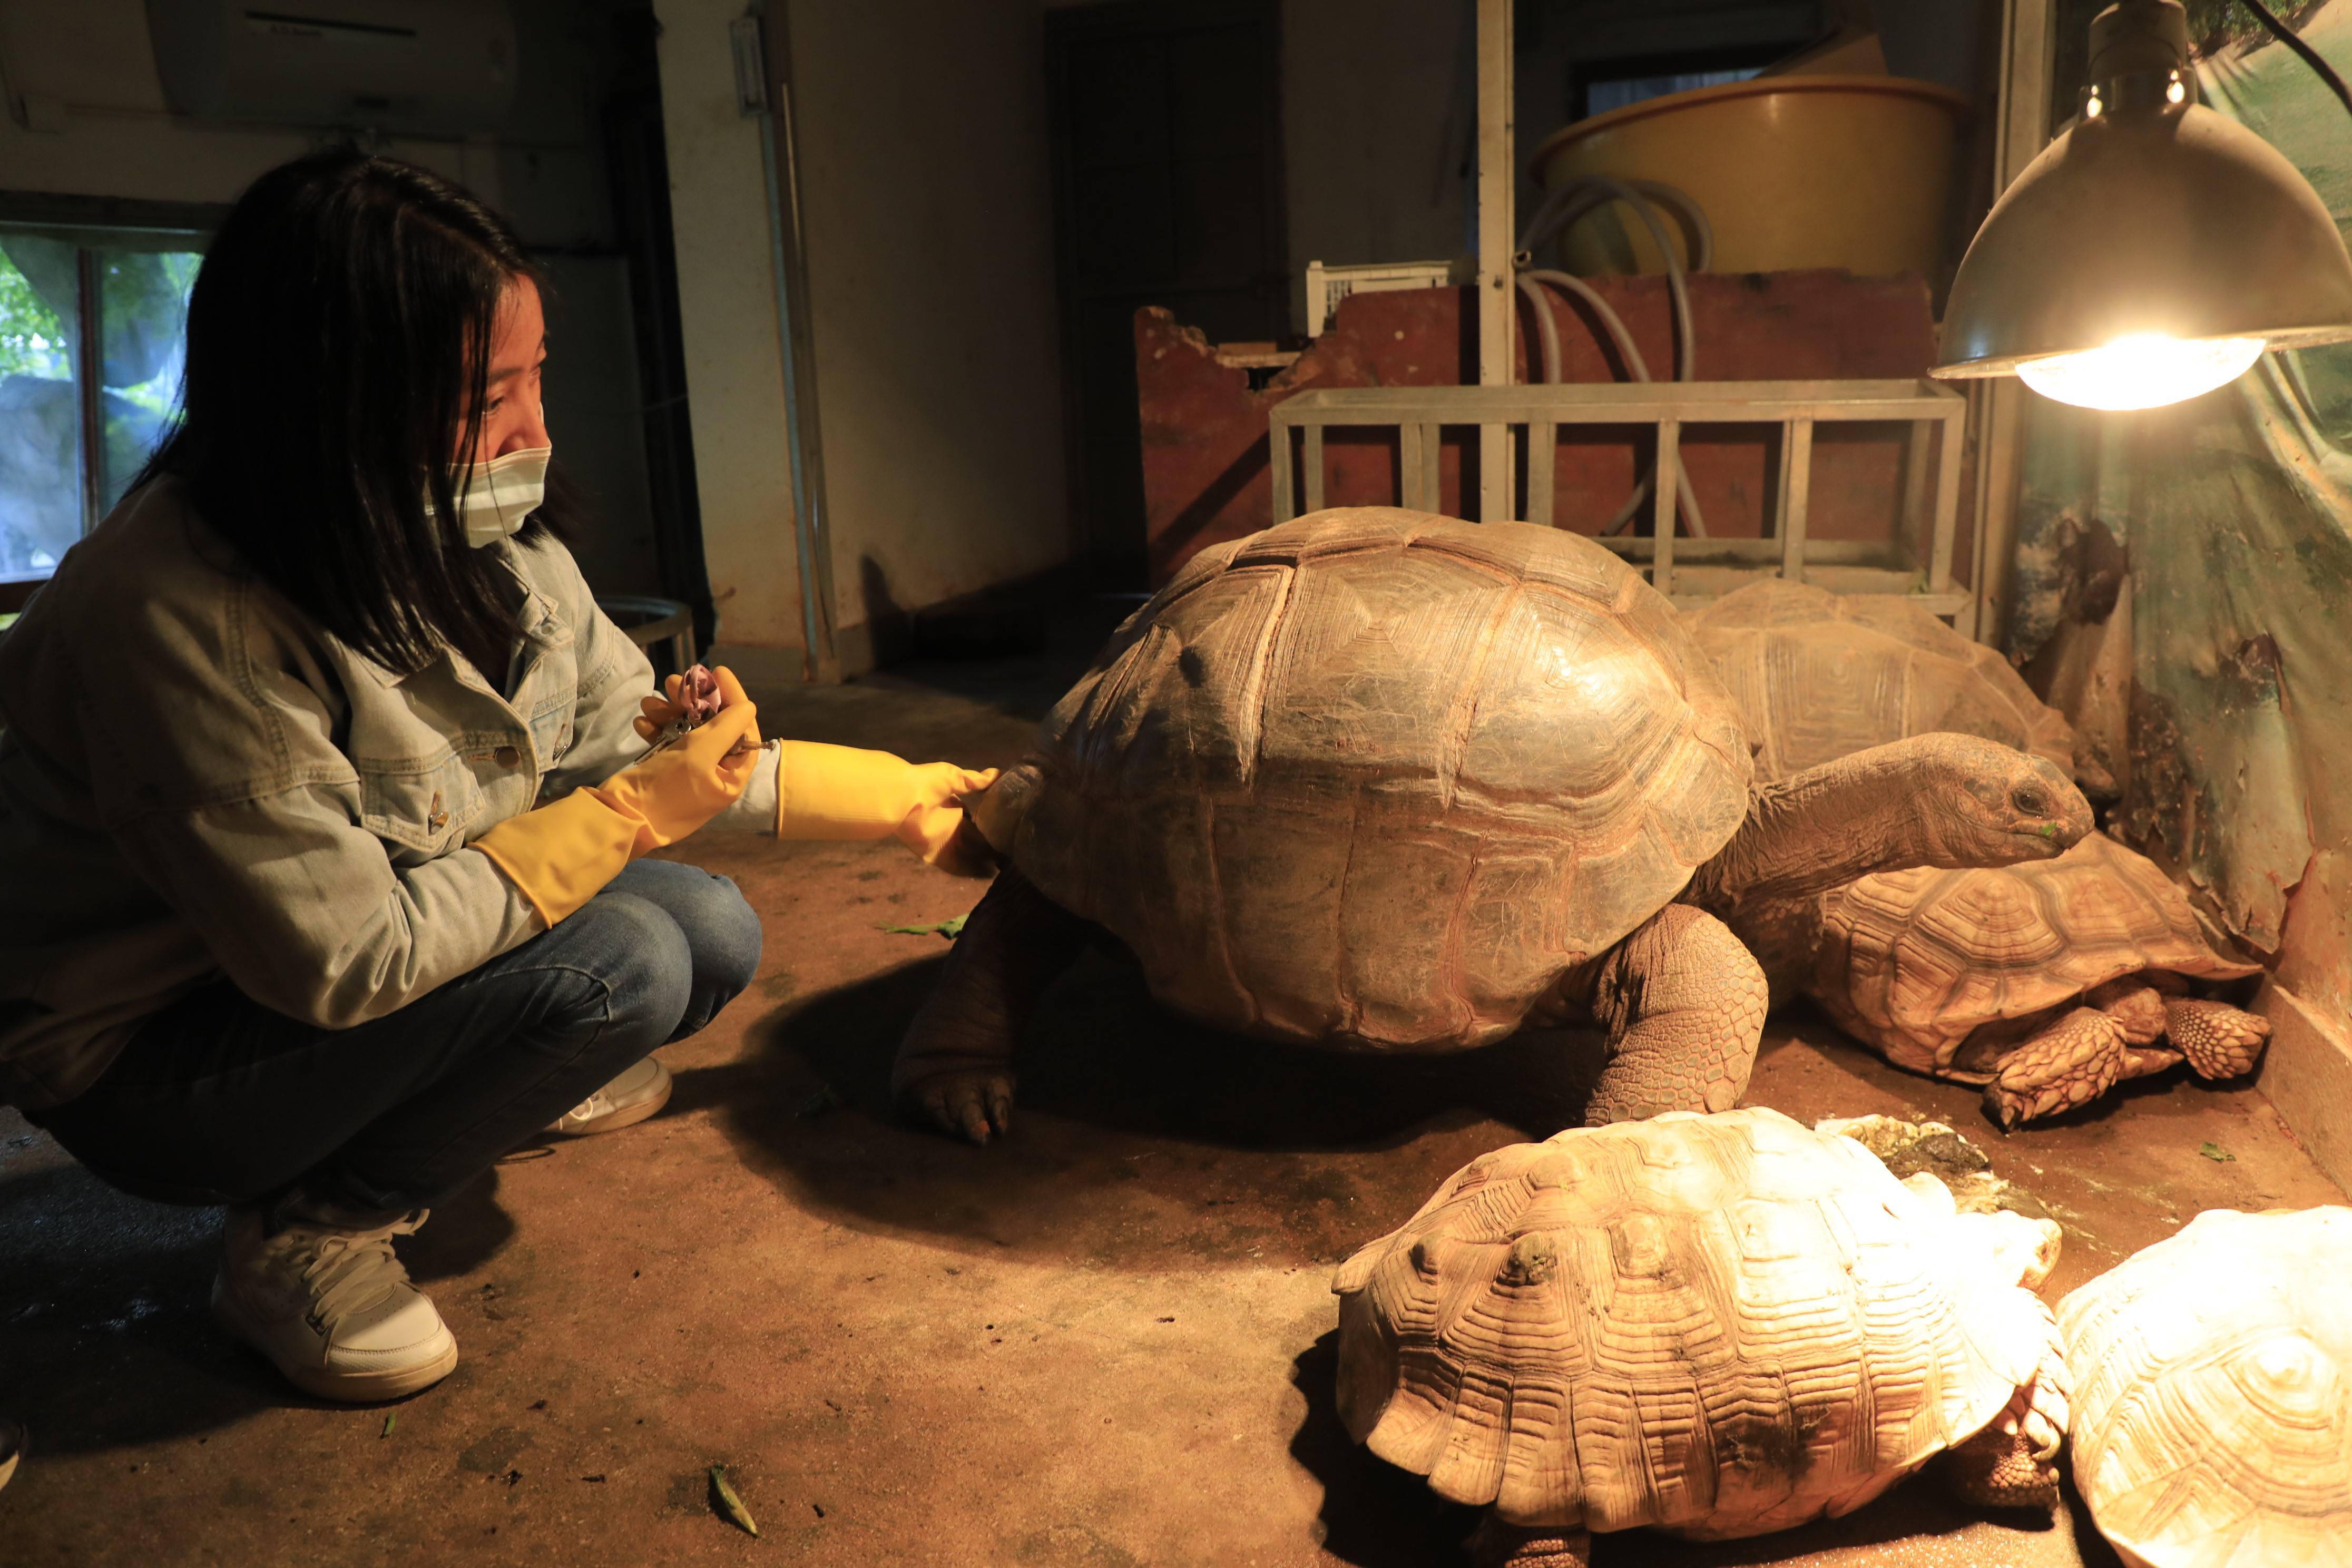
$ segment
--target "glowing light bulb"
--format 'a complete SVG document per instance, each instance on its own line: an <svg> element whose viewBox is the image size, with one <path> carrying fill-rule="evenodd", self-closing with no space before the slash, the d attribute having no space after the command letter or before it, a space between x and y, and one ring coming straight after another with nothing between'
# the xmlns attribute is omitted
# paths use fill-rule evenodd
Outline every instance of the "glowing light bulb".
<svg viewBox="0 0 2352 1568"><path fill-rule="evenodd" d="M2265 341L2256 336L2181 341L2162 334L2147 333L2125 336L2099 349L2025 361L2018 366L2019 376L2042 395L2074 405L2110 411L2139 410L2176 403L2221 386L2242 374L2262 353Z"/></svg>

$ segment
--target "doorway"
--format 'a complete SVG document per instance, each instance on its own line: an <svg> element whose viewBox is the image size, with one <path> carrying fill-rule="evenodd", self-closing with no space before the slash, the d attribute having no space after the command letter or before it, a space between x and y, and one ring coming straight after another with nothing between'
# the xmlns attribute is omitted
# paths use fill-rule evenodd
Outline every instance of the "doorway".
<svg viewBox="0 0 2352 1568"><path fill-rule="evenodd" d="M1055 182L1056 241L1072 500L1085 554L1105 587L1139 587L1145 580L1144 516L1132 321L1139 307L1161 304L1215 342L1274 340L1288 330L1288 301L1279 103L1279 11L1271 0L1141 0L1048 12L1046 47Z"/></svg>

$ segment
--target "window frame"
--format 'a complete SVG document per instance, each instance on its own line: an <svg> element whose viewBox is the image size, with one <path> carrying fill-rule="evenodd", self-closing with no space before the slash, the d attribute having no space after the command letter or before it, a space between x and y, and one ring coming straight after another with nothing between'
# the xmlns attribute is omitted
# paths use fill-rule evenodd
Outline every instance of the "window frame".
<svg viewBox="0 0 2352 1568"><path fill-rule="evenodd" d="M1597 83L1729 70L1761 69L1807 47L1811 39L1801 37L1747 44L1717 45L1661 52L1575 58L1570 61L1568 72L1569 124L1576 124L1592 117L1589 91Z"/></svg>
<svg viewBox="0 0 2352 1568"><path fill-rule="evenodd" d="M104 440L102 333L89 329L100 317L96 250L109 236L137 237L145 240L185 239L191 250L203 251L229 212L227 204L182 203L0 190L0 227L45 233L77 245L76 384L78 395L77 455L85 537L102 514L99 505L104 463L95 458ZM19 611L47 577L0 578L0 616Z"/></svg>

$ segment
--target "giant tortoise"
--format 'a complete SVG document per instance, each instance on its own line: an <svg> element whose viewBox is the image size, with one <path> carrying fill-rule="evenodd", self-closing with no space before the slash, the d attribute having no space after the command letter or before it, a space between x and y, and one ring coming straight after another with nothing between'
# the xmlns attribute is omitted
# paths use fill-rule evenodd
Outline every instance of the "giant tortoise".
<svg viewBox="0 0 2352 1568"><path fill-rule="evenodd" d="M1647 1526L1701 1540L1751 1536L1856 1510L1941 1452L1955 1453L1946 1479L1966 1501L2048 1508L2057 1497L2054 1458L2068 1423L2067 1373L2051 1312L2033 1293L2058 1261L2059 1226L2011 1213L1963 1213L1932 1173L1899 1181L1858 1142L1806 1129L1769 1108L1701 1116L1673 1111L1640 1124L1577 1130L1483 1154L1454 1175L1411 1220L1340 1267L1338 1410L1351 1435L1452 1501L1490 1508L1476 1545L1483 1568L1582 1568L1594 1533Z"/></svg>
<svg viewBox="0 0 2352 1568"><path fill-rule="evenodd" d="M2213 1209L2063 1298L2057 1311L2078 1391L2071 1428L2073 1477L2095 1521L2131 1568L2352 1568L2352 1207L2334 1206L2249 1213Z"/></svg>
<svg viewBox="0 0 2352 1568"><path fill-rule="evenodd" d="M2000 653L1958 633L1911 597L1893 595L1838 595L1816 585L1774 577L1752 583L1686 615L1685 621L1739 711L1756 750L1756 772L1768 782L1876 744L1932 731L1969 732L2053 760L2094 796L2115 794L2114 779L2088 757L2066 716L2042 702Z"/></svg>
<svg viewBox="0 0 2352 1568"><path fill-rule="evenodd" d="M2200 1078L2226 1080L2252 1070L2271 1031L2268 1020L2196 990L2258 974L2258 966L2222 956L2209 944L2183 892L2150 860L2095 832L2053 862L1969 870L1923 868L1864 878L1820 896L1800 938L1810 953L1762 952L1769 967L1797 967L1801 985L1843 1027L1900 1067L1983 1087L1987 1111L2005 1127L2086 1105L2121 1080L2162 1071L2186 1059Z"/></svg>
<svg viewBox="0 0 2352 1568"><path fill-rule="evenodd" d="M1726 1110L1744 1089L1766 1010L1764 975L1719 917L1756 904L1801 900L1877 868L2001 864L2055 856L2090 828L2089 806L2056 765L1979 738L1934 734L1865 752L1755 792L1739 720L1668 603L1614 553L1582 536L1523 523L1477 524L1388 508L1328 510L1203 552L1126 623L1045 721L1031 752L971 804L977 828L1009 863L971 919L899 1050L893 1087L945 1128L982 1142L1009 1123L1015 1041L1027 1011L1096 927L1132 950L1155 996L1208 1023L1265 1037L1387 1052L1454 1052L1511 1035L1538 1000L1598 1019L1611 1052L1587 1110L1595 1124L1673 1109Z"/></svg>

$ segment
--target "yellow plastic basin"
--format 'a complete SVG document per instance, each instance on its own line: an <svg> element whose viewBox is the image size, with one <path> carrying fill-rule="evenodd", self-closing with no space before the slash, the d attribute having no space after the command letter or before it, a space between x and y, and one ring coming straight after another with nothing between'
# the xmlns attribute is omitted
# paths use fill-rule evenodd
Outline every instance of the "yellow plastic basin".
<svg viewBox="0 0 2352 1568"><path fill-rule="evenodd" d="M1716 271L1760 271L1830 266L1869 276L1916 271L1932 279L1945 259L1959 131L1969 110L1964 97L1935 84L1895 78L1779 77L1692 89L1639 102L1573 124L1542 142L1530 162L1534 178L1547 192L1577 174L1662 181L1687 192L1703 208L1714 231ZM1661 272L1664 263L1640 220L1621 205L1596 208L1560 237L1567 269L1580 274Z"/></svg>

